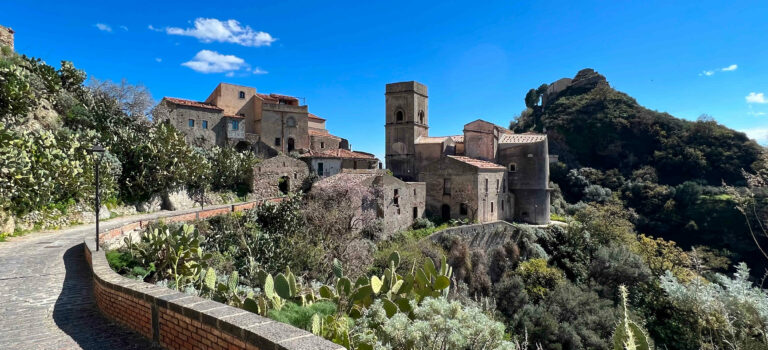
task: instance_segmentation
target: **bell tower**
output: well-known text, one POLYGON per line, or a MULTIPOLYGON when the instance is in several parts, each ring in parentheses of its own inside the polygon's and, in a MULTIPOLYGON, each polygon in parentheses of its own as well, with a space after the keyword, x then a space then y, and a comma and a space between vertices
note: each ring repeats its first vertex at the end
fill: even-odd
POLYGON ((385 93, 386 107, 385 125, 386 133, 386 168, 392 171, 393 175, 405 181, 416 181, 418 177, 418 170, 415 165, 415 140, 422 136, 428 136, 428 101, 427 86, 414 81, 387 84, 385 93))

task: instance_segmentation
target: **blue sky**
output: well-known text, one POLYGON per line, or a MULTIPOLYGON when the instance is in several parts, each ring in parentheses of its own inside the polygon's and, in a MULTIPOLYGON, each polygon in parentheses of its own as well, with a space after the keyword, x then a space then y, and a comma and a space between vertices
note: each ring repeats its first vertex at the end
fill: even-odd
POLYGON ((219 81, 254 86, 261 92, 274 92, 306 98, 310 111, 327 119, 330 132, 349 139, 354 149, 373 152, 384 158, 384 84, 415 79, 429 86, 431 135, 460 134, 464 124, 480 117, 504 126, 523 109, 526 90, 568 76, 587 66, 605 75, 614 87, 631 95, 647 107, 691 120, 705 113, 729 127, 745 131, 765 145, 768 141, 768 2, 676 1, 545 1, 422 2, 410 1, 291 2, 259 1, 200 2, 18 1, 3 1, 0 23, 16 30, 16 50, 57 65, 59 60, 70 60, 94 78, 145 84, 157 99, 167 96, 204 100, 219 81))

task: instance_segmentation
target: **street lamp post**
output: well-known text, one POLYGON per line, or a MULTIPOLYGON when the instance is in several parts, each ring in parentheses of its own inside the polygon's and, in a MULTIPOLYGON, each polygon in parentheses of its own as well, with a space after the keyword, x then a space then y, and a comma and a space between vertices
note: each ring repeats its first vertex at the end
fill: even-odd
POLYGON ((95 223, 96 231, 95 236, 96 250, 99 251, 99 234, 100 200, 100 185, 99 170, 104 154, 105 150, 101 145, 97 143, 90 149, 88 151, 91 155, 94 162, 95 168, 95 213, 96 219, 95 223))

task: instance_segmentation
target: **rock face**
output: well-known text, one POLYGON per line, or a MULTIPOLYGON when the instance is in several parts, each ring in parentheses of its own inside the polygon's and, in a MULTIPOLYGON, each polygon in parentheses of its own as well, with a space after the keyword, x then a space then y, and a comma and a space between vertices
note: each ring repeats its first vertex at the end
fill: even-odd
POLYGON ((13 233, 15 229, 15 220, 13 216, 0 210, 0 235, 13 233))
POLYGON ((163 203, 163 198, 159 195, 153 195, 151 198, 143 202, 136 204, 136 210, 139 212, 153 212, 161 210, 161 207, 163 203))
POLYGON ((542 107, 545 107, 550 104, 555 102, 560 96, 576 95, 584 93, 602 85, 609 86, 609 85, 605 77, 590 68, 586 68, 579 71, 573 79, 568 78, 564 78, 550 84, 546 92, 542 97, 542 107))
MULTIPOLYGON (((80 213, 80 217, 78 221, 85 223, 91 223, 95 222, 95 212, 88 210, 84 210, 80 213)), ((100 209, 99 215, 99 219, 101 220, 110 219, 111 214, 108 208, 103 204, 100 209)))
POLYGON ((174 211, 175 210, 187 209, 195 207, 195 202, 191 199, 187 193, 187 191, 182 189, 178 191, 169 193, 164 193, 162 197, 162 209, 174 211))

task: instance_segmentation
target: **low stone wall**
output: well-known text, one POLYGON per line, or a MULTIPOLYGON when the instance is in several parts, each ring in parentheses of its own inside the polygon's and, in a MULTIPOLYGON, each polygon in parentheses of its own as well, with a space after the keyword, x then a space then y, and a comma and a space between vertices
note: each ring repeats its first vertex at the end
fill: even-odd
MULTIPOLYGON (((110 268, 103 250, 95 251, 95 241, 87 239, 84 245, 86 259, 91 267, 95 300, 101 312, 111 319, 153 341, 166 349, 246 349, 250 350, 277 349, 285 350, 314 349, 340 350, 344 348, 304 330, 265 318, 247 311, 159 286, 123 277, 110 268)), ((260 202, 252 202, 168 216, 159 220, 178 222, 208 217, 251 208, 260 202)), ((146 226, 150 221, 138 221, 105 231, 104 237, 121 235, 146 226)))
POLYGON ((486 250, 502 245, 506 242, 511 239, 517 240, 519 237, 518 230, 515 225, 505 221, 497 221, 493 222, 452 227, 441 231, 436 232, 429 236, 432 241, 441 244, 447 239, 451 237, 456 237, 468 242, 468 245, 472 248, 480 248, 486 250))

